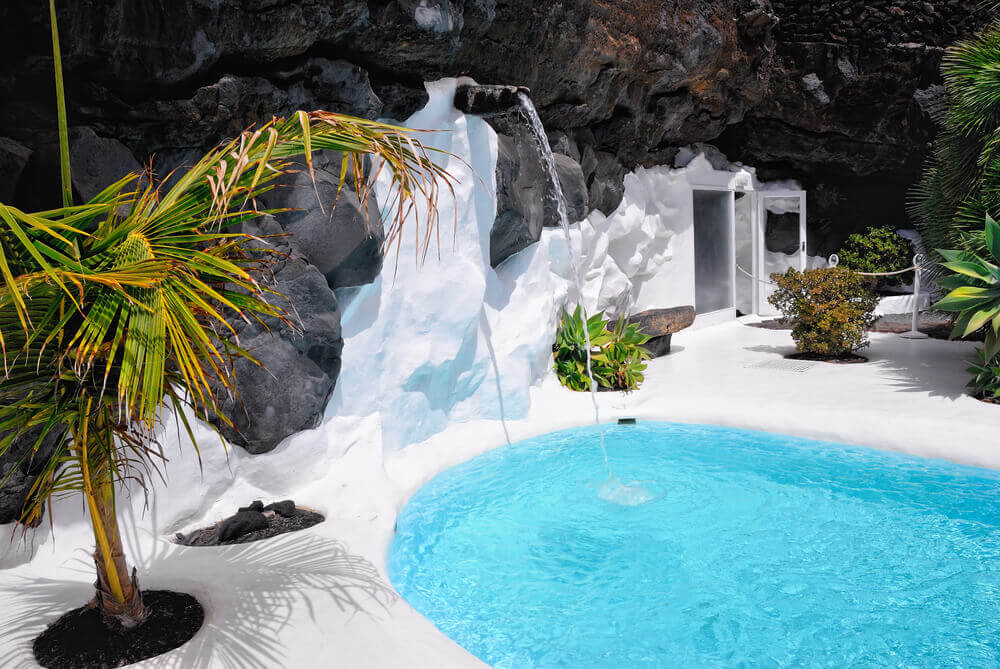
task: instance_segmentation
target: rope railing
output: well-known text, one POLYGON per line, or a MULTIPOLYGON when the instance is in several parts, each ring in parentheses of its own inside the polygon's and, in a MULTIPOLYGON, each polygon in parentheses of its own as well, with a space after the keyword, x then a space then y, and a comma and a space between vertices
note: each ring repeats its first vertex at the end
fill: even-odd
POLYGON ((774 286, 778 285, 766 279, 754 277, 751 273, 747 271, 743 268, 736 262, 736 268, 741 272, 751 279, 755 279, 759 282, 774 286))
MULTIPOLYGON (((855 273, 861 276, 874 277, 894 276, 904 274, 919 269, 922 271, 928 268, 924 264, 926 260, 925 254, 918 254, 913 257, 913 265, 901 270, 890 272, 859 272, 855 271, 855 273)), ((828 262, 831 267, 835 267, 839 265, 839 257, 836 253, 828 257, 828 262)))
MULTIPOLYGON (((914 272, 914 303, 911 324, 911 330, 900 334, 901 337, 911 339, 925 339, 929 336, 919 331, 921 273, 927 269, 925 255, 921 253, 913 256, 913 264, 909 267, 901 270, 890 272, 854 272, 858 275, 868 277, 878 277, 897 276, 910 272, 914 272)), ((771 286, 778 286, 774 282, 755 276, 736 263, 736 268, 749 278, 771 286)), ((828 257, 828 263, 830 267, 838 267, 840 259, 836 253, 828 257)))

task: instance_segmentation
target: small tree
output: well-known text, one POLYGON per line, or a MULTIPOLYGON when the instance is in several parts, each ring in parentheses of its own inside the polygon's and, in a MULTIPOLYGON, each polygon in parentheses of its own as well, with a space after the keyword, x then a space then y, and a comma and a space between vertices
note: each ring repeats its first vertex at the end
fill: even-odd
POLYGON ((792 335, 799 351, 832 357, 843 356, 868 345, 868 329, 875 321, 874 311, 880 299, 866 285, 862 277, 848 269, 834 267, 803 271, 790 269, 784 274, 773 274, 770 279, 777 284, 777 289, 767 300, 793 323, 792 335))
POLYGON ((392 244, 418 197, 429 201, 425 244, 436 224, 436 199, 440 183, 450 187, 450 178, 418 141, 402 129, 362 119, 316 111, 273 120, 208 153, 166 192, 148 181, 140 187, 138 175, 127 175, 85 204, 73 206, 54 4, 50 1, 56 69, 64 207, 31 214, 0 202, 0 436, 0 457, 19 439, 33 440, 24 458, 33 458, 45 439, 55 440, 55 449, 30 491, 22 520, 28 525, 38 520, 45 502, 55 495, 83 494, 95 534, 96 602, 109 625, 131 628, 148 617, 133 570, 128 569, 115 508, 116 488, 129 478, 140 482, 162 457, 154 432, 166 405, 193 438, 184 407, 203 419, 218 411, 215 392, 233 392, 232 365, 234 357, 249 357, 226 318, 288 318, 262 298, 268 290, 256 280, 263 268, 259 257, 246 248, 250 238, 226 229, 261 214, 255 200, 291 168, 288 158, 303 155, 311 172, 313 150, 343 151, 342 175, 353 171, 356 183, 372 187, 363 175, 364 154, 373 154, 393 177, 398 191, 385 239, 392 244))

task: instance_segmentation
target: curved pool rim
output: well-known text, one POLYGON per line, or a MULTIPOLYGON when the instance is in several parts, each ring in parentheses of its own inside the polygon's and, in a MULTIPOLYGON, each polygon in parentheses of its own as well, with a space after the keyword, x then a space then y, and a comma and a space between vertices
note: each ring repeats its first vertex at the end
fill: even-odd
MULTIPOLYGON (((918 440, 912 449, 910 443, 897 440, 883 441, 876 446, 860 445, 831 437, 832 431, 819 426, 806 429, 790 429, 781 433, 770 431, 771 421, 736 421, 735 425, 724 419, 718 422, 664 420, 658 417, 659 411, 653 412, 644 411, 637 414, 622 414, 641 426, 655 424, 690 428, 721 429, 779 437, 839 449, 858 449, 868 452, 873 456, 901 457, 912 462, 928 461, 929 466, 935 464, 963 469, 1000 472, 1000 466, 985 465, 978 463, 970 464, 967 457, 959 453, 957 457, 945 457, 938 452, 927 454, 928 446, 918 440)), ((449 454, 453 461, 435 463, 424 471, 424 478, 420 481, 410 480, 397 508, 393 534, 400 517, 416 495, 441 476, 480 458, 512 445, 516 447, 523 442, 532 442, 550 435, 596 427, 591 421, 561 421, 555 428, 545 429, 539 426, 542 421, 531 421, 531 425, 524 425, 516 439, 487 446, 481 444, 449 454)), ((384 559, 385 573, 389 574, 394 541, 390 536, 385 546, 384 559)), ((601 430, 622 427, 627 429, 635 424, 620 424, 617 418, 600 424, 601 430)), ((395 580, 391 578, 391 584, 403 601, 412 606, 400 590, 395 580)), ((418 614, 434 623, 417 610, 418 614)), ((454 643, 459 643, 448 637, 454 643)))

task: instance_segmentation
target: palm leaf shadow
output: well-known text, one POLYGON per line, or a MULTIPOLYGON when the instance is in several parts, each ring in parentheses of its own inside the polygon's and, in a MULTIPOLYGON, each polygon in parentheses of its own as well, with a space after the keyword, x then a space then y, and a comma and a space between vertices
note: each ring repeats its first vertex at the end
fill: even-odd
MULTIPOLYGON (((286 665, 286 650, 279 633, 291 623, 293 612, 304 608, 319 627, 358 615, 375 615, 388 609, 399 597, 368 559, 350 552, 342 541, 300 532, 256 543, 221 547, 183 547, 158 541, 156 553, 138 561, 141 585, 149 589, 170 589, 194 594, 206 608, 205 622, 195 637, 181 648, 156 658, 156 667, 204 669, 214 667, 249 669, 269 669, 286 665), (322 613, 331 602, 338 614, 325 621, 322 613), (143 582, 143 574, 149 574, 156 582, 143 582)), ((0 629, 6 630, 8 648, 17 648, 16 657, 8 657, 16 667, 36 666, 30 649, 34 639, 49 624, 65 612, 86 602, 93 594, 93 586, 84 581, 26 577, 0 588, 0 601, 7 603, 0 615, 0 629)), ((92 568, 81 558, 79 567, 81 574, 89 574, 92 568)))

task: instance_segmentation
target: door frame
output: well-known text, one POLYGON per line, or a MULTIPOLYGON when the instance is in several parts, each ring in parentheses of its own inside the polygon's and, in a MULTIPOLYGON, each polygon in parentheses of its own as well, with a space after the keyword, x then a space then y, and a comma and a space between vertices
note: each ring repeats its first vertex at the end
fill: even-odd
POLYGON ((752 235, 754 264, 753 272, 753 297, 754 311, 756 315, 770 315, 764 313, 764 291, 760 289, 762 282, 769 280, 769 276, 764 276, 766 245, 766 224, 767 220, 765 202, 768 198, 797 198, 799 202, 799 235, 798 258, 799 271, 804 271, 807 267, 807 191, 798 189, 782 189, 778 190, 755 191, 756 202, 754 207, 756 218, 752 235))
MULTIPOLYGON (((702 191, 708 191, 727 194, 727 213, 729 220, 730 268, 731 306, 718 310, 699 314, 695 303, 696 314, 695 321, 692 327, 697 328, 713 325, 734 319, 736 315, 736 263, 735 240, 735 191, 730 185, 714 185, 690 183, 692 210, 692 226, 698 225, 694 215, 694 202, 695 192, 702 191)), ((694 231, 692 227, 692 252, 694 253, 694 231)), ((695 253, 694 262, 698 261, 695 253)))

